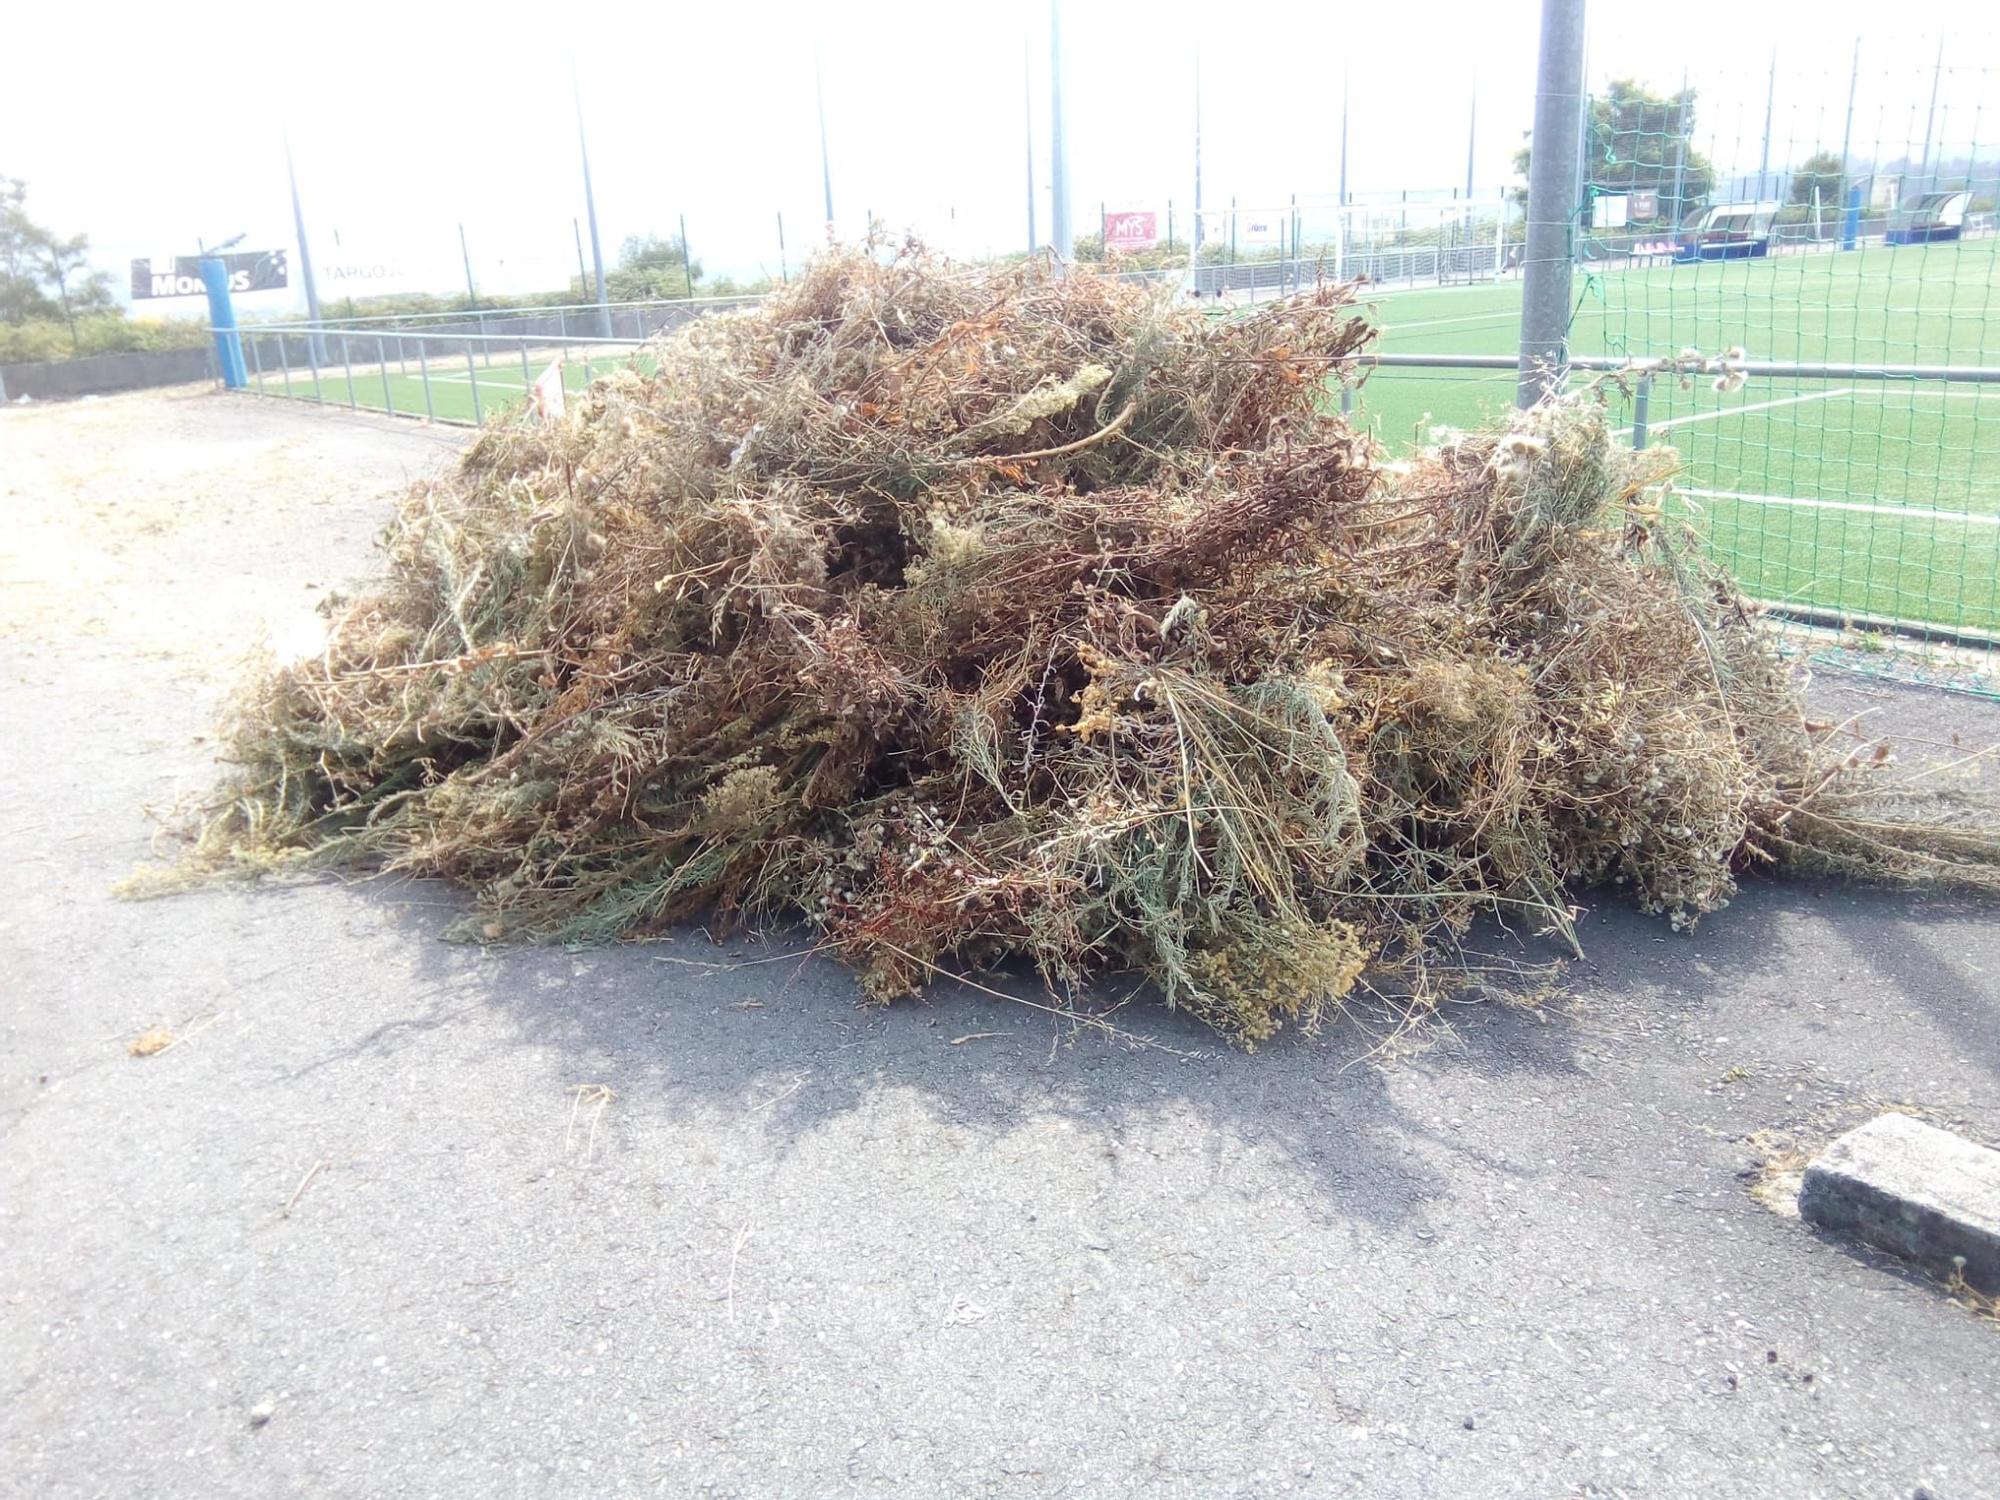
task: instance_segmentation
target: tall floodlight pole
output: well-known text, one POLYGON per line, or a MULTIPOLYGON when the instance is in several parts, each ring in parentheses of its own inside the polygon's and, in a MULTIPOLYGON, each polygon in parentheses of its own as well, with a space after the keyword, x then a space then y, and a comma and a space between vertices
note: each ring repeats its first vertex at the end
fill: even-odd
POLYGON ((1471 81, 1470 102, 1463 230, 1468 244, 1473 236, 1475 223, 1475 212, 1473 204, 1476 162, 1477 124, 1478 117, 1477 104, 1478 75, 1475 64, 1471 81))
POLYGON ((1585 0, 1543 0, 1526 229, 1524 293, 1516 401, 1524 408, 1535 404, 1563 382, 1572 278, 1571 224, 1578 204, 1576 185, 1580 162, 1585 0))
POLYGON ((468 294, 468 302, 471 310, 478 311, 478 299, 466 233, 462 221, 457 227, 468 294))
POLYGON ((1769 163, 1775 93, 1777 54, 1774 48, 1771 61, 1767 91, 1767 105, 1761 149, 1757 197, 1760 202, 1765 200, 1769 163))
POLYGON ((1029 256, 1033 257, 1038 247, 1036 215, 1035 162, 1033 131, 1031 45, 1028 38, 1023 36, 1023 76, 1027 245, 1029 256))
POLYGON ((305 292, 309 324, 313 331, 310 337, 315 360, 322 363, 326 360, 320 331, 322 316, 315 275, 311 258, 295 168, 287 129, 283 138, 297 243, 299 251, 301 276, 305 292))
POLYGON ((1204 240, 1202 160, 1202 91, 1200 57, 1196 55, 1194 76, 1194 225, 1192 237, 1192 262, 1198 263, 1204 240))
POLYGON ((825 221, 828 237, 832 238, 835 219, 830 170, 830 157, 828 143, 822 74, 819 59, 815 55, 814 70, 816 101, 821 150, 825 221))
POLYGON ((1343 208, 1349 203, 1348 172, 1348 135, 1350 74, 1344 66, 1343 79, 1339 169, 1339 203, 1343 208))
POLYGON ((1933 88, 1927 113, 1923 150, 1920 167, 1920 176, 1925 180, 1925 191, 1934 190, 1935 178, 1931 171, 1932 146, 1945 40, 1941 32, 1936 62, 1934 63, 1933 88))
POLYGON ((1472 76, 1470 111, 1468 130, 1468 147, 1466 177, 1466 198, 1469 205, 1474 195, 1474 187, 1478 115, 1477 98, 1478 77, 1476 67, 1472 76))
POLYGON ((572 64, 572 87, 581 156, 586 215, 590 226, 590 239, 598 308, 600 337, 611 338, 611 321, 601 247, 600 231, 594 201, 594 194, 580 96, 580 85, 572 64))
POLYGON ((1861 39, 1858 35, 1855 41, 1841 153, 1841 163, 1844 193, 1847 178, 1850 174, 1850 150, 1861 53, 1861 39))
POLYGON ((1061 59, 1061 22, 1062 0, 1050 0, 1051 52, 1051 139, 1052 247, 1060 261, 1069 261, 1074 250, 1070 208, 1070 189, 1063 107, 1064 89, 1061 59))
POLYGON ((1688 151, 1688 93, 1687 70, 1684 66, 1680 92, 1677 98, 1675 119, 1676 130, 1675 172, 1672 199, 1672 222, 1677 230, 1685 215, 1685 179, 1688 151))

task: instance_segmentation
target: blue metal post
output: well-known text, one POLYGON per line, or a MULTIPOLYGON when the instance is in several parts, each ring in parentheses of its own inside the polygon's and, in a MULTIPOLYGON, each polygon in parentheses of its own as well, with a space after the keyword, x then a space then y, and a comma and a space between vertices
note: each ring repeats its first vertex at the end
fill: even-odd
POLYGON ((199 262, 199 270, 208 298, 218 364, 225 386, 230 389, 242 389, 248 384, 241 342, 229 284, 229 273, 225 262, 219 257, 202 257, 199 262))
POLYGON ((1862 184, 1854 183, 1848 187, 1842 226, 1841 249, 1852 250, 1857 248, 1863 196, 1862 184))

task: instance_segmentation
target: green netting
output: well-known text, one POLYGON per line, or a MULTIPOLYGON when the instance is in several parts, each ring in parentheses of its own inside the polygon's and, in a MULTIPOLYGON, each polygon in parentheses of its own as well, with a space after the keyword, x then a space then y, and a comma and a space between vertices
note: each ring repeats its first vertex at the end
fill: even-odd
POLYGON ((1752 592, 1860 661, 1892 663, 1912 641, 1935 657, 2000 638, 2000 385, 1878 373, 1892 366, 1994 367, 2000 360, 1992 313, 2000 280, 2000 242, 1992 229, 2000 163, 1981 161, 1980 126, 1991 69, 1941 54, 1935 66, 1879 67, 1858 47, 1851 69, 1816 77, 1779 65, 1734 77, 1709 69, 1704 93, 1685 86, 1659 94, 1632 80, 1609 83, 1590 104, 1577 243, 1581 270, 1571 336, 1575 350, 1653 360, 1742 349, 1751 358, 1827 369, 1738 380, 1712 371, 1653 382, 1648 439, 1682 451, 1681 505, 1752 592))
MULTIPOLYGON (((1572 352, 1668 363, 1695 350, 1705 368, 1652 379, 1645 441, 1679 448, 1685 463, 1674 502, 1727 564, 1815 651, 1873 670, 1930 671, 1992 683, 2000 637, 2000 384, 1880 372, 1892 366, 2000 367, 2000 241, 1993 226, 2000 157, 1987 161, 1980 140, 1991 66, 1946 52, 1919 65, 1877 66, 1865 46, 1835 71, 1703 69, 1701 88, 1618 80, 1591 99, 1577 218, 1572 352), (1732 379, 1712 362, 1738 349, 1750 359, 1826 368, 1732 379)), ((1384 293, 1377 304, 1387 352, 1508 355, 1518 347, 1520 283, 1509 278, 1480 287, 1384 293)), ((1434 426, 1468 426, 1512 401, 1511 372, 1379 370, 1360 396, 1360 412, 1391 445, 1424 440, 1434 426)))

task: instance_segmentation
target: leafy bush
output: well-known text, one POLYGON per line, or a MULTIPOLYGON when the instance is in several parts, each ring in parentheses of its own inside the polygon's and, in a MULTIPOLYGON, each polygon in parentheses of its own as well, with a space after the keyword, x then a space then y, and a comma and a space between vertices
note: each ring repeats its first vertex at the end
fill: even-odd
POLYGON ((101 354, 160 351, 199 347, 209 339, 208 329, 199 322, 161 319, 133 320, 118 314, 100 314, 77 319, 74 344, 70 329, 62 320, 43 318, 16 324, 0 324, 0 362, 11 363, 58 360, 101 354))

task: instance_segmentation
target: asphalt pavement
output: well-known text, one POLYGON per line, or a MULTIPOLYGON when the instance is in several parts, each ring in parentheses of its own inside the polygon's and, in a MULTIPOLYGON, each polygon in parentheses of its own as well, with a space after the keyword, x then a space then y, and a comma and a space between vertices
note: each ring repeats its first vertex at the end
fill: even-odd
MULTIPOLYGON (((207 775, 229 656, 246 629, 279 629, 341 573, 364 567, 390 489, 443 451, 439 434, 364 417, 249 406, 239 397, 127 410, 117 442, 75 410, 48 428, 0 425, 0 500, 12 535, 59 539, 15 568, 0 611, 0 1492, 27 1496, 2000 1495, 2000 1331, 1931 1285, 1772 1211, 1751 1192, 1760 1170, 1893 1103, 1989 1141, 2000 1138, 2000 924, 1989 907, 1801 880, 1756 884, 1691 935, 1598 896, 1581 925, 1586 955, 1541 1010, 1467 1003, 1422 1039, 1363 1015, 1316 1039, 1281 1040, 1255 1056, 1137 998, 1114 1018, 1149 1044, 1110 1038, 988 993, 944 987, 919 1004, 857 1008, 857 988, 794 934, 564 951, 478 948, 442 941, 455 893, 419 882, 341 882, 116 900, 110 887, 148 853, 147 814, 207 775), (20 571, 77 564, 62 542, 81 496, 139 495, 160 442, 207 434, 216 457, 184 479, 205 505, 94 533, 88 588, 20 571), (136 1058, 127 1050, 148 1027, 176 1039, 136 1058), (79 472, 61 455, 124 444, 79 472)), ((1886 725, 2000 738, 2000 712, 1967 698, 1851 682, 1816 689, 1832 709, 1869 709, 1886 725)))

